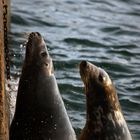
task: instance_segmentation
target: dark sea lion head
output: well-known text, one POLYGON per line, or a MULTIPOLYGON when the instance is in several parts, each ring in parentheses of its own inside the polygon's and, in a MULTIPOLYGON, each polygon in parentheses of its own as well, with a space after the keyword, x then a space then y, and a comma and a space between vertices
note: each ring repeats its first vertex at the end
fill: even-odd
POLYGON ((100 140, 131 140, 131 136, 124 118, 121 109, 117 95, 116 90, 109 76, 103 69, 96 66, 86 61, 82 61, 80 64, 80 71, 81 79, 82 79, 85 86, 86 101, 87 107, 87 115, 86 124, 84 128, 81 133, 79 140, 95 140, 93 139, 100 140))
POLYGON ((104 105, 111 109, 118 109, 119 105, 117 96, 115 88, 108 74, 101 68, 94 65, 89 62, 85 61, 82 61, 80 64, 80 71, 81 79, 82 79, 85 86, 85 92, 87 97, 92 98, 93 103, 95 103, 97 105, 104 106, 104 105))
POLYGON ((26 67, 27 65, 33 68, 38 70, 42 70, 48 74, 49 75, 51 75, 53 72, 53 67, 52 60, 49 54, 44 40, 42 36, 37 32, 33 32, 29 34, 28 41, 26 45, 26 50, 25 63, 26 67))

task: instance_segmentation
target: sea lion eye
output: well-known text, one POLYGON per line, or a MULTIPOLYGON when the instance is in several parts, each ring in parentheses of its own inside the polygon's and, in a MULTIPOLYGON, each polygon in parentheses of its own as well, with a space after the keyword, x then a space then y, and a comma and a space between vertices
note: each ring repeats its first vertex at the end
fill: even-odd
POLYGON ((104 82, 106 79, 106 75, 104 71, 102 69, 99 74, 98 79, 100 82, 104 82))
POLYGON ((47 53, 45 52, 41 52, 41 56, 43 57, 47 56, 47 53))
POLYGON ((98 78, 100 82, 103 82, 103 78, 101 74, 100 74, 98 78))
POLYGON ((47 63, 44 64, 48 67, 50 65, 47 63))

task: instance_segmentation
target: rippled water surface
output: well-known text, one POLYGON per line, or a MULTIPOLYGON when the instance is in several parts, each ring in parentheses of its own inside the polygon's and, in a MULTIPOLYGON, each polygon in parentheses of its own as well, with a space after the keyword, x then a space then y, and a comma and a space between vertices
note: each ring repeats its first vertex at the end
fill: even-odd
POLYGON ((86 112, 85 105, 85 96, 83 93, 83 84, 80 78, 78 67, 79 62, 82 60, 87 60, 103 68, 108 72, 114 83, 117 89, 120 102, 134 140, 140 140, 140 1, 138 0, 23 0, 12 0, 11 9, 12 23, 11 28, 12 28, 10 36, 10 53, 11 61, 12 79, 11 83, 12 87, 11 98, 11 108, 14 109, 15 97, 17 88, 25 53, 25 49, 22 44, 26 41, 28 34, 33 31, 37 31, 41 33, 47 42, 50 55, 52 56, 55 68, 55 73, 59 87, 71 120, 77 134, 78 134, 83 127, 85 123, 86 112))

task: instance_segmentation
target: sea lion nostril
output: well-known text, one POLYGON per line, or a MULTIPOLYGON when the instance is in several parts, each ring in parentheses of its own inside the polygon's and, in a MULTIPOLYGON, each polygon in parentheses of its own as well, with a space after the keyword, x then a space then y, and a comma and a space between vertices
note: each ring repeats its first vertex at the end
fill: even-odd
POLYGON ((48 67, 50 65, 47 63, 44 64, 48 67))
POLYGON ((82 61, 81 64, 81 66, 86 67, 87 67, 87 61, 82 61))
POLYGON ((29 40, 33 39, 35 37, 41 37, 41 34, 38 32, 31 32, 29 36, 29 40))
POLYGON ((28 41, 32 40, 32 38, 36 35, 33 31, 32 34, 31 32, 28 38, 28 41))
POLYGON ((100 74, 98 78, 100 82, 103 82, 104 81, 104 77, 100 74))

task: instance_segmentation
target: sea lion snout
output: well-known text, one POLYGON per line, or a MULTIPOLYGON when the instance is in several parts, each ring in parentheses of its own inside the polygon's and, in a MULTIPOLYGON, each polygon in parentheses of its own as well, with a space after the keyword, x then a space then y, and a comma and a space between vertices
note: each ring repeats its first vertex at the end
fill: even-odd
POLYGON ((40 34, 41 33, 35 32, 33 32, 29 34, 28 40, 26 46, 26 57, 29 61, 29 57, 31 59, 34 53, 37 52, 37 53, 43 50, 47 51, 46 50, 46 48, 45 50, 46 46, 43 38, 40 34))
POLYGON ((30 34, 28 40, 28 42, 32 42, 30 43, 34 46, 42 44, 42 43, 45 44, 44 40, 40 33, 38 32, 33 32, 31 33, 30 34))
MULTIPOLYGON (((87 61, 81 61, 81 63, 79 65, 80 74, 83 81, 86 81, 85 78, 85 70, 88 64, 87 65, 87 61)), ((84 82, 84 83, 85 83, 86 82, 84 82)))
POLYGON ((83 68, 87 67, 88 63, 87 61, 83 61, 80 63, 80 67, 84 67, 83 68))
POLYGON ((29 39, 33 39, 33 37, 37 37, 41 38, 41 34, 38 32, 32 32, 31 34, 30 32, 29 39))
POLYGON ((82 77, 87 73, 89 66, 89 62, 85 61, 81 61, 80 65, 79 63, 80 74, 82 77))
POLYGON ((89 77, 96 78, 96 76, 98 73, 98 68, 94 65, 87 61, 81 61, 80 66, 79 64, 80 73, 82 80, 85 82, 89 80, 89 78, 92 79, 89 77))
POLYGON ((40 33, 36 32, 32 32, 32 34, 31 32, 28 38, 28 41, 26 45, 26 53, 27 55, 25 56, 29 57, 26 59, 31 58, 34 56, 37 57, 41 56, 42 58, 50 56, 49 55, 48 51, 46 45, 46 44, 43 38, 40 33))

